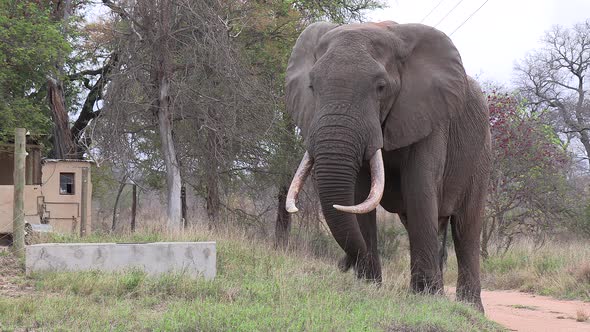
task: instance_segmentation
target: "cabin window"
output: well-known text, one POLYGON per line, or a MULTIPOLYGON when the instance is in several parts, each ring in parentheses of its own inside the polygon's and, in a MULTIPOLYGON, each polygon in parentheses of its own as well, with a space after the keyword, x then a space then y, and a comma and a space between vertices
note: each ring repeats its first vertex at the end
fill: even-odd
POLYGON ((75 192, 74 182, 75 178, 75 174, 73 173, 60 173, 60 194, 63 195, 73 195, 75 192))

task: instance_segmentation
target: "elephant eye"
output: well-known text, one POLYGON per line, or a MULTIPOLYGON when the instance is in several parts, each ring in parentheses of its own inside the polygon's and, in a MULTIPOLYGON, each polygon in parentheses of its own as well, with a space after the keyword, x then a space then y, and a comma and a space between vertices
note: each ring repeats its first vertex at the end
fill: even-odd
POLYGON ((311 84, 309 84, 308 87, 313 93, 314 90, 313 85, 311 84))
POLYGON ((387 84, 385 81, 381 80, 379 82, 378 80, 376 87, 376 91, 379 96, 381 96, 386 92, 386 88, 387 84))

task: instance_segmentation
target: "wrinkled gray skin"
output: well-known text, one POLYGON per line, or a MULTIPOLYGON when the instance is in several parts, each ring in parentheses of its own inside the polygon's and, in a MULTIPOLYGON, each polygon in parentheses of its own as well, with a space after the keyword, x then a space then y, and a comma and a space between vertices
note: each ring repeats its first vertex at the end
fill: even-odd
POLYGON ((394 22, 343 25, 315 23, 304 30, 293 49, 287 70, 286 87, 287 108, 304 136, 308 151, 314 162, 314 171, 324 216, 334 237, 346 254, 338 265, 345 271, 353 266, 358 277, 379 282, 382 278, 380 261, 377 253, 376 212, 358 215, 337 211, 332 204, 353 205, 364 201, 369 192, 370 178, 368 161, 377 149, 383 149, 386 183, 381 205, 390 212, 399 213, 409 235, 411 260, 411 287, 418 292, 439 293, 443 290, 440 235, 450 221, 458 262, 457 299, 473 303, 481 311, 479 265, 480 231, 490 167, 490 138, 487 104, 477 83, 466 75, 458 51, 448 37, 434 28, 419 24, 398 24, 394 22))

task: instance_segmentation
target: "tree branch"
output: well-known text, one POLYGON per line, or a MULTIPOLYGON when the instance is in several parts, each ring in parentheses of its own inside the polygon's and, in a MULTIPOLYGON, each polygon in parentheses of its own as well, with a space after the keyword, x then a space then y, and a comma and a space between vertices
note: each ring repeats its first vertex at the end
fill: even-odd
POLYGON ((107 82, 110 80, 110 74, 112 70, 118 63, 118 54, 115 50, 111 55, 108 61, 101 69, 101 76, 90 89, 84 103, 79 116, 70 130, 75 141, 77 142, 83 130, 91 120, 100 115, 100 111, 94 111, 94 106, 98 100, 102 99, 102 91, 107 82))

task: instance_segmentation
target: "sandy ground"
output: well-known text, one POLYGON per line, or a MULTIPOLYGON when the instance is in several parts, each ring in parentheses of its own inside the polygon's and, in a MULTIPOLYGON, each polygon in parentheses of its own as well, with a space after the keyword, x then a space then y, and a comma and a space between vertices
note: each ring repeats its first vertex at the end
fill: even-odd
MULTIPOLYGON (((584 322, 580 322, 576 321, 578 315, 585 315, 590 316, 590 302, 558 300, 550 297, 536 295, 514 291, 490 291, 482 290, 482 300, 487 317, 492 320, 497 322, 511 331, 541 332, 546 331, 556 332, 577 331, 590 331, 590 318, 584 322)), ((454 296, 454 288, 447 287, 447 292, 454 296)))

